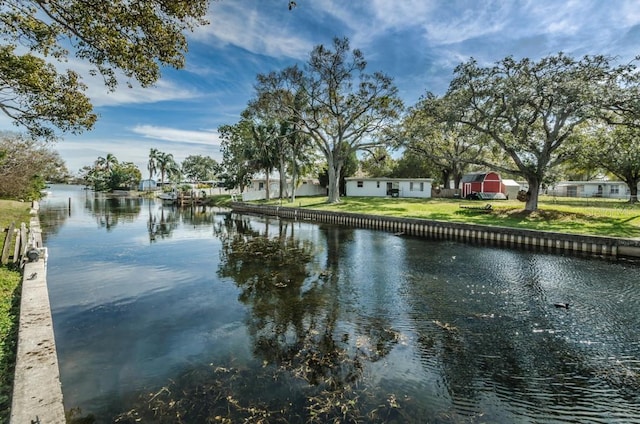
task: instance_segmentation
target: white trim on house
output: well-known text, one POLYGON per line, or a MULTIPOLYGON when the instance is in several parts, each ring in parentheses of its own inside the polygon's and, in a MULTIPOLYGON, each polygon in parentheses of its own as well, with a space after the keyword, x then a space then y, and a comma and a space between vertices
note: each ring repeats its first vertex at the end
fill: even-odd
POLYGON ((430 198, 433 180, 429 178, 380 178, 358 177, 350 177, 345 178, 346 186, 346 195, 351 196, 374 197, 392 197, 415 198, 430 198))

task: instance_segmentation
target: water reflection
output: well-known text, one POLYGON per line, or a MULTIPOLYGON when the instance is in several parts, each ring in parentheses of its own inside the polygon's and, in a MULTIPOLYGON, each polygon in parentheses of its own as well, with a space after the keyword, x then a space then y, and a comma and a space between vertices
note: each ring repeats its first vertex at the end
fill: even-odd
POLYGON ((85 208, 91 216, 95 218, 97 224, 109 231, 119 224, 129 223, 134 222, 140 213, 143 199, 139 198, 125 197, 116 197, 99 193, 93 193, 94 195, 85 197, 85 208))
POLYGON ((66 408, 79 407, 98 422, 175 422, 178 416, 183 423, 219 422, 500 422, 633 422, 640 413, 640 293, 637 289, 637 269, 625 264, 398 237, 380 232, 232 214, 205 208, 178 209, 143 200, 138 215, 123 202, 117 207, 134 213, 106 230, 87 209, 65 216, 42 214, 65 221, 58 231, 47 235, 50 252, 49 285, 66 408), (570 302, 569 310, 554 308, 553 302, 570 302), (97 240, 108 240, 98 252, 92 249, 97 240))
POLYGON ((158 238, 163 239, 171 237, 173 231, 178 228, 180 216, 179 209, 175 207, 161 207, 158 215, 158 211, 152 210, 151 205, 149 205, 148 212, 147 226, 149 235, 149 242, 155 242, 158 238))

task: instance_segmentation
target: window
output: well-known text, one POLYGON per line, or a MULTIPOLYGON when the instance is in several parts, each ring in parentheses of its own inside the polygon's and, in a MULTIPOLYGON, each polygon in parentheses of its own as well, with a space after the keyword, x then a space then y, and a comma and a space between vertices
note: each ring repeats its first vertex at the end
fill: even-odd
POLYGON ((357 181, 357 186, 358 188, 362 188, 363 186, 363 181, 357 181))
POLYGON ((412 191, 424 191, 424 182, 417 183, 411 182, 409 184, 409 190, 412 191))
POLYGON ((377 181, 376 184, 376 188, 380 188, 380 181, 377 181))
POLYGON ((264 182, 259 182, 259 185, 258 190, 263 190, 264 188, 264 182))
POLYGON ((614 195, 618 195, 620 192, 619 185, 612 185, 610 189, 610 194, 614 195))

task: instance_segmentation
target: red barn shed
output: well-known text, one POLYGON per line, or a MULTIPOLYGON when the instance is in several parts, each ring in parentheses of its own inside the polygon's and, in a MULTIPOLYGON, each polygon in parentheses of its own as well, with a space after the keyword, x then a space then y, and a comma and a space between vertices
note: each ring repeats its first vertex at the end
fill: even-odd
POLYGON ((463 176, 461 181, 462 187, 462 197, 465 197, 473 192, 485 194, 489 197, 496 197, 496 194, 500 193, 506 196, 506 187, 498 173, 490 171, 491 172, 476 172, 467 174, 463 176))

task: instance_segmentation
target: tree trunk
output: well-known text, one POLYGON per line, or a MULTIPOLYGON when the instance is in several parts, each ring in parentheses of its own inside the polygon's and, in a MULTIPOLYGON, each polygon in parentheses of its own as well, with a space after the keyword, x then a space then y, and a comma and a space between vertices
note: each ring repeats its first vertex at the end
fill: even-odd
POLYGON ((454 174, 454 188, 458 189, 462 188, 460 186, 463 175, 462 173, 457 172, 455 173, 454 174))
POLYGON ((442 185, 444 189, 448 189, 449 187, 450 174, 448 170, 443 169, 441 172, 442 184, 442 185))
POLYGON ((267 201, 271 200, 270 199, 270 170, 267 170, 265 180, 265 185, 266 183, 265 190, 265 196, 267 201))
POLYGON ((341 166, 340 164, 336 164, 332 159, 328 165, 329 188, 328 199, 327 203, 339 203, 340 201, 339 185, 341 166))
POLYGON ((638 181, 636 180, 632 180, 627 183, 629 187, 630 191, 630 194, 629 203, 633 204, 638 202, 638 181))
POLYGON ((539 179, 534 177, 535 178, 527 178, 528 186, 529 184, 529 189, 527 193, 527 198, 525 206, 525 211, 535 211, 537 210, 539 194, 540 190, 540 184, 539 179))
POLYGON ((286 180, 286 164, 283 158, 280 159, 279 170, 280 181, 279 186, 279 194, 278 198, 281 199, 286 198, 287 183, 286 180))
POLYGON ((292 169, 291 193, 291 203, 295 203, 295 198, 297 182, 297 174, 295 162, 294 163, 292 169))

